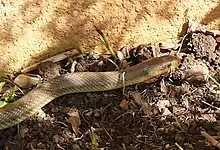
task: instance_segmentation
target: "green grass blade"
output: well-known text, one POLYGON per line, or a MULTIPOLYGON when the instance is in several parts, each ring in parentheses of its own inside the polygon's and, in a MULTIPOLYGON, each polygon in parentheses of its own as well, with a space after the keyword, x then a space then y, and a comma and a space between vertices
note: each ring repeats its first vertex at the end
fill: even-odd
POLYGON ((113 50, 111 45, 108 41, 106 37, 102 31, 95 26, 95 28, 98 33, 101 37, 102 38, 100 38, 102 43, 104 43, 104 45, 105 45, 107 49, 110 53, 114 59, 114 61, 115 63, 117 58, 116 55, 113 50))

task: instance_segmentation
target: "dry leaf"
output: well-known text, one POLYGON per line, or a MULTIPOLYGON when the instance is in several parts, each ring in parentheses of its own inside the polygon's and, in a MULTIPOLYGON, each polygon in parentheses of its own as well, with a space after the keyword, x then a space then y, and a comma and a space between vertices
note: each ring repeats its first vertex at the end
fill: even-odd
POLYGON ((220 35, 216 35, 218 36, 215 36, 215 40, 218 42, 220 42, 220 35))
POLYGON ((167 116, 165 115, 170 115, 173 114, 169 111, 168 107, 172 106, 171 105, 169 101, 170 100, 161 100, 157 102, 157 106, 159 110, 162 114, 163 115, 167 116))
POLYGON ((19 87, 28 88, 32 87, 36 85, 42 81, 40 80, 42 80, 40 76, 34 75, 36 76, 32 76, 24 74, 22 74, 18 75, 14 80, 14 84, 15 82, 19 87))
POLYGON ((190 69, 186 71, 185 78, 186 80, 192 83, 201 82, 205 81, 206 80, 207 80, 209 72, 208 68, 204 66, 200 65, 195 65, 197 66, 194 66, 190 69))
POLYGON ((81 122, 79 113, 78 109, 74 108, 72 109, 70 109, 70 110, 67 114, 70 116, 68 120, 67 118, 67 122, 71 124, 72 126, 72 128, 75 134, 77 135, 79 130, 80 124, 81 126, 81 122))
POLYGON ((125 57, 122 51, 117 51, 116 53, 118 58, 120 62, 124 62, 122 61, 125 60, 125 57))
POLYGON ((205 33, 208 29, 208 27, 204 25, 200 24, 197 23, 191 20, 189 20, 188 24, 188 28, 187 33, 191 33, 197 31, 204 32, 205 33))
POLYGON ((137 105, 139 105, 140 109, 142 110, 145 115, 147 115, 151 116, 152 114, 152 110, 151 112, 152 108, 148 103, 143 101, 142 98, 142 97, 141 93, 137 92, 133 92, 131 96, 132 96, 137 105))
POLYGON ((214 37, 218 35, 220 35, 220 31, 218 30, 207 30, 208 35, 209 34, 212 34, 214 37))
POLYGON ((131 95, 136 103, 137 105, 141 106, 143 102, 142 101, 142 97, 141 93, 137 92, 133 92, 131 95))
POLYGON ((46 59, 38 63, 36 63, 28 67, 23 69, 21 72, 25 73, 28 72, 35 70, 39 64, 43 63, 41 62, 46 62, 50 61, 53 62, 57 62, 73 56, 80 54, 80 52, 78 50, 74 49, 70 49, 62 53, 56 55, 52 57, 46 59))
POLYGON ((28 128, 25 126, 21 126, 20 128, 20 132, 19 132, 22 138, 24 138, 27 133, 29 132, 29 128, 28 128))
POLYGON ((175 97, 177 92, 176 89, 177 88, 173 85, 168 84, 167 86, 164 81, 163 79, 160 83, 161 87, 161 92, 164 92, 161 94, 165 94, 165 95, 169 94, 170 97, 175 97))
POLYGON ((164 80, 163 79, 160 83, 161 87, 161 92, 165 93, 165 94, 169 93, 169 89, 165 84, 164 80))
POLYGON ((122 101, 120 103, 120 107, 123 109, 127 110, 129 107, 129 101, 125 100, 127 99, 122 99, 122 101))
POLYGON ((201 131, 201 133, 206 139, 207 140, 214 146, 216 146, 219 150, 220 148, 220 143, 214 138, 206 132, 205 131, 201 131))
POLYGON ((181 44, 169 43, 162 43, 158 46, 162 49, 177 49, 180 45, 181 44))

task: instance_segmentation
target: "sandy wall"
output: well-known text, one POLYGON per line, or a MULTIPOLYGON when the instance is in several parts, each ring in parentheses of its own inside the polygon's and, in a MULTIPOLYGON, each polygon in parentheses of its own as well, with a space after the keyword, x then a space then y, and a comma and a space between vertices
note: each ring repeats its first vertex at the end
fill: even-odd
POLYGON ((182 25, 190 18, 195 20, 200 23, 207 24, 211 27, 216 29, 220 28, 220 2, 217 0, 175 0, 177 1, 169 0, 90 0, 79 1, 77 0, 61 0, 57 1, 47 0, 48 1, 40 0, 3 0, 0 4, 0 71, 13 72, 19 71, 22 68, 70 48, 75 48, 84 51, 106 52, 102 45, 99 41, 99 37, 94 28, 94 25, 100 28, 107 35, 115 50, 125 45, 135 45, 145 43, 163 41, 176 41, 178 35, 181 31, 182 25))

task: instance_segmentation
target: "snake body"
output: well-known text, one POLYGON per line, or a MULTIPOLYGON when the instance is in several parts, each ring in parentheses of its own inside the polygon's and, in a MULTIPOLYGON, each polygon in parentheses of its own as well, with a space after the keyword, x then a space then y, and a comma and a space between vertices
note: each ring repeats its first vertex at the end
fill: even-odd
POLYGON ((56 98, 67 94, 76 93, 88 92, 103 91, 111 90, 120 88, 124 86, 128 86, 142 82, 146 82, 148 83, 154 81, 158 77, 162 75, 166 75, 176 68, 177 68, 179 62, 179 58, 169 55, 165 55, 167 56, 163 56, 150 59, 130 68, 118 71, 102 72, 77 72, 58 76, 52 79, 41 84, 21 98, 13 103, 9 104, 4 107, 0 109, 0 130, 16 125, 35 113, 44 106, 56 98))

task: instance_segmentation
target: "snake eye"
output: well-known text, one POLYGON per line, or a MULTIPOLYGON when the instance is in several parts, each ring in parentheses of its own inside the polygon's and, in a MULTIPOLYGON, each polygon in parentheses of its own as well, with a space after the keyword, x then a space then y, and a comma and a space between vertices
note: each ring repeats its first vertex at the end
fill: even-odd
POLYGON ((173 66, 172 62, 168 62, 170 63, 166 63, 162 65, 161 64, 160 71, 164 72, 168 72, 172 71, 173 67, 173 66))
POLYGON ((172 63, 168 63, 167 66, 168 68, 172 67, 172 63))
POLYGON ((172 68, 172 63, 169 62, 169 63, 164 64, 162 67, 162 69, 168 69, 172 68))

